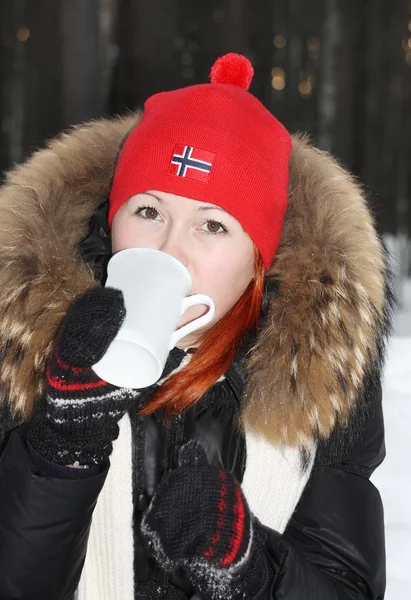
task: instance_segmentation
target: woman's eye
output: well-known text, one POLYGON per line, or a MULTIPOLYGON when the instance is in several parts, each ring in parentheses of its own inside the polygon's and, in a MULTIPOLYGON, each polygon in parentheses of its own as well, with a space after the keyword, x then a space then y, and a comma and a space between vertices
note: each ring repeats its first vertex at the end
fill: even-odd
POLYGON ((153 207, 147 206, 141 206, 143 207, 139 207, 136 211, 136 214, 148 220, 156 220, 156 219, 159 215, 158 211, 153 207))
POLYGON ((227 230, 222 223, 212 220, 207 220, 206 224, 207 228, 207 229, 206 233, 215 235, 218 234, 226 233, 228 231, 227 230))
MULTIPOLYGON (((161 216, 157 209, 151 206, 142 206, 137 208, 135 212, 136 215, 146 220, 150 220, 155 221, 161 216)), ((226 228, 222 223, 214 220, 207 220, 204 225, 206 225, 206 229, 203 231, 207 234, 214 235, 220 235, 228 232, 226 228)))

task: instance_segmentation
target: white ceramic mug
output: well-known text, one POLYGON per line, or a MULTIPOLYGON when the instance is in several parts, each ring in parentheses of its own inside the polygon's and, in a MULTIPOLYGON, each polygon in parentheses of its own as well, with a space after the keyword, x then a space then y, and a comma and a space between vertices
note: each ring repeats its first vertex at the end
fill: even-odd
POLYGON ((145 248, 130 248, 117 253, 109 260, 106 286, 122 290, 126 311, 126 317, 117 335, 100 361, 93 366, 95 373, 104 380, 119 387, 144 388, 158 381, 162 373, 169 353, 179 340, 213 320, 215 312, 214 302, 209 296, 199 294, 188 296, 192 287, 192 279, 186 267, 172 256, 157 250, 145 248), (190 307, 199 304, 207 305, 209 309, 207 313, 176 330, 182 315, 190 307))

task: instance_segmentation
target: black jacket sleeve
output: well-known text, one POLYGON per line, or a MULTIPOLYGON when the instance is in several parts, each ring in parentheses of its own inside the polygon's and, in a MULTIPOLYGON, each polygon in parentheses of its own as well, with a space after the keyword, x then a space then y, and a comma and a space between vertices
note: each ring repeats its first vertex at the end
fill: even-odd
POLYGON ((377 405, 372 416, 365 421, 357 441, 352 444, 338 463, 325 465, 313 472, 296 509, 283 535, 266 528, 266 555, 271 568, 269 591, 257 596, 258 600, 326 600, 383 600, 385 591, 385 549, 383 507, 379 493, 369 479, 373 471, 382 461, 385 455, 383 418, 381 404, 381 387, 379 382, 373 392, 377 405))
POLYGON ((85 558, 92 513, 108 472, 108 466, 96 476, 85 479, 64 479, 41 476, 28 454, 24 443, 25 425, 13 431, 0 459, 0 600, 71 600, 78 585, 85 558))

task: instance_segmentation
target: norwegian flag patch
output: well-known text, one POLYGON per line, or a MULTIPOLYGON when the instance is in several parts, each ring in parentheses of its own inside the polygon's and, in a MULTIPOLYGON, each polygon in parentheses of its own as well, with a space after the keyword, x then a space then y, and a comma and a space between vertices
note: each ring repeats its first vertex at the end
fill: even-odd
POLYGON ((169 167, 168 174, 195 180, 206 183, 212 168, 215 157, 214 153, 190 146, 185 146, 177 143, 174 150, 169 167))

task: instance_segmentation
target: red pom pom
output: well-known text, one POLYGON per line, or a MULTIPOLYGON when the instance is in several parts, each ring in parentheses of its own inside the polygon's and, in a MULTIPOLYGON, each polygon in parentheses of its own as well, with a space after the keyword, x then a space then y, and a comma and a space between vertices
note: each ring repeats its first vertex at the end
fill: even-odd
POLYGON ((229 53, 217 59, 212 68, 210 75, 211 83, 221 83, 237 85, 238 86, 245 90, 249 89, 254 74, 254 70, 250 62, 245 56, 234 53, 229 53))

